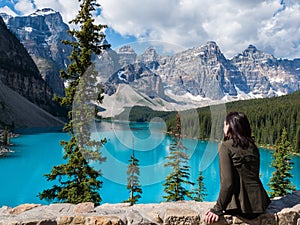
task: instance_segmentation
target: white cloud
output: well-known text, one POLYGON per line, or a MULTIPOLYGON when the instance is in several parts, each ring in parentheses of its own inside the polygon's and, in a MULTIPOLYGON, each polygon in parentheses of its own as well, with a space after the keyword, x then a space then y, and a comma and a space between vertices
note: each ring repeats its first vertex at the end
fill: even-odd
POLYGON ((48 1, 42 0, 34 0, 37 9, 46 8, 52 8, 52 9, 61 13, 64 20, 67 23, 75 17, 78 12, 79 8, 79 4, 78 0, 46 0, 48 1))
POLYGON ((244 50, 249 44, 253 44, 265 50, 274 49, 273 54, 277 57, 300 57, 299 45, 300 35, 300 17, 299 0, 285 0, 285 6, 282 5, 280 0, 253 0, 249 1, 231 0, 225 0, 221 1, 217 0, 148 0, 110 0, 101 2, 103 9, 102 17, 104 22, 122 35, 132 35, 140 39, 154 39, 177 44, 189 47, 202 45, 211 40, 216 41, 227 57, 231 57, 236 54, 244 50))
POLYGON ((33 12, 34 10, 34 4, 30 1, 32 0, 19 0, 15 5, 15 9, 23 14, 28 14, 33 12))
MULTIPOLYGON (((27 15, 32 13, 38 9, 47 8, 52 8, 52 9, 61 13, 64 20, 67 23, 72 19, 75 17, 78 12, 79 8, 79 2, 76 0, 50 0, 44 1, 46 0, 18 0, 14 5, 14 10, 21 14, 22 15, 27 15)), ((5 7, 1 9, 2 11, 7 10, 8 7, 5 7)), ((6 11, 11 13, 7 13, 12 15, 12 10, 10 11, 6 11)))
POLYGON ((300 4, 296 5, 287 6, 284 11, 282 11, 274 16, 273 18, 265 22, 259 29, 258 37, 258 41, 262 48, 269 48, 273 50, 273 55, 283 57, 288 53, 289 57, 293 58, 300 57, 300 22, 299 24, 300 18, 300 4))
MULTIPOLYGON (((216 41, 224 55, 229 58, 243 51, 250 43, 262 50, 267 51, 276 57, 289 58, 293 58, 300 57, 300 0, 251 0, 247 1, 233 0, 145 0, 96 0, 102 5, 102 14, 95 20, 108 25, 118 33, 124 36, 133 36, 140 40, 156 40, 182 46, 186 48, 203 45, 208 41, 216 41)), ((61 13, 66 23, 74 18, 77 13, 79 8, 78 0, 19 0, 14 8, 25 14, 32 13, 35 9, 49 7, 61 13)))

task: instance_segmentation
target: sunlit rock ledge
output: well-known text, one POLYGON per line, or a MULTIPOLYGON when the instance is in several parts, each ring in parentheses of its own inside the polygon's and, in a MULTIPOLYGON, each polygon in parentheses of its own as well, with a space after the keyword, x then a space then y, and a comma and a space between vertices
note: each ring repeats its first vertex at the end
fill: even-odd
MULTIPOLYGON (((204 213, 215 204, 212 202, 206 202, 184 201, 179 202, 152 204, 139 204, 132 206, 124 203, 118 204, 103 204, 95 208, 93 203, 88 202, 75 205, 66 203, 45 205, 33 204, 25 204, 12 208, 4 206, 0 209, 0 225, 105 225, 142 224, 146 225, 159 224, 172 225, 170 224, 191 225, 204 225, 204 213)), ((282 198, 273 200, 266 213, 253 220, 249 220, 227 215, 221 218, 221 220, 214 225, 228 224, 235 225, 235 224, 244 225, 300 225, 300 191, 297 191, 292 194, 282 198)))

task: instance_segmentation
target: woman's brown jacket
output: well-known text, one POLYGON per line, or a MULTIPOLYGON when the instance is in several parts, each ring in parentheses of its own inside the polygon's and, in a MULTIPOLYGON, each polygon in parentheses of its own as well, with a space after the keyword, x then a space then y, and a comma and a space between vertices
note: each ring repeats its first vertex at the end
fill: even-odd
POLYGON ((259 150, 254 144, 250 143, 250 145, 246 150, 239 147, 233 147, 233 141, 231 139, 221 143, 219 146, 220 168, 220 175, 221 187, 217 203, 211 211, 219 215, 220 215, 232 210, 238 212, 247 214, 258 213, 263 213, 269 204, 270 200, 259 178, 260 160, 259 150))

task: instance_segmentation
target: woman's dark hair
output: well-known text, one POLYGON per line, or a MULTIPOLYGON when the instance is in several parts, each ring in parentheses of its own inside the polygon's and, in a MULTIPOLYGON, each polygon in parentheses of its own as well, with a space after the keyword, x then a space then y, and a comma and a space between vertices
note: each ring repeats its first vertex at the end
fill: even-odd
POLYGON ((232 112, 228 113, 225 119, 226 124, 230 125, 229 126, 227 134, 225 134, 224 140, 233 139, 233 147, 241 147, 245 149, 249 146, 249 142, 253 143, 254 145, 254 141, 251 136, 251 129, 249 121, 247 117, 244 113, 240 112, 232 112))

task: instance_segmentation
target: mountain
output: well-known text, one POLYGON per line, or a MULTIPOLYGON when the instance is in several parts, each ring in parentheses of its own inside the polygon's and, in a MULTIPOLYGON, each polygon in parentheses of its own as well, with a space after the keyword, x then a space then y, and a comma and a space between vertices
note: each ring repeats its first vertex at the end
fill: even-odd
POLYGON ((37 66, 43 78, 53 90, 56 94, 63 95, 64 93, 64 84, 59 74, 61 69, 66 69, 66 67, 69 63, 68 57, 72 51, 71 47, 61 43, 62 40, 67 40, 71 41, 73 40, 67 32, 69 29, 68 25, 64 23, 60 13, 48 8, 38 10, 27 16, 18 16, 14 17, 2 14, 10 31, 15 34, 27 50, 37 66))
POLYGON ((22 96, 15 91, 5 85, 0 82, 0 127, 8 126, 13 128, 34 127, 62 126, 63 126, 63 122, 46 111, 31 102, 27 99, 22 96))
POLYGON ((242 53, 230 60, 225 58, 221 51, 215 42, 209 42, 205 45, 200 47, 193 48, 180 52, 173 56, 162 57, 157 56, 151 60, 152 53, 149 54, 149 49, 141 57, 148 60, 146 61, 153 71, 161 76, 163 83, 167 85, 167 89, 176 95, 183 95, 188 93, 194 96, 198 96, 215 100, 219 100, 223 98, 238 98, 242 94, 255 97, 270 97, 290 93, 299 89, 300 85, 300 69, 299 65, 300 59, 294 61, 277 59, 271 55, 261 52, 251 45, 242 53))
MULTIPOLYGON (((1 114, 0 121, 0 125, 20 126, 17 124, 18 118, 13 113, 17 108, 23 104, 21 99, 27 99, 32 104, 25 104, 29 107, 26 109, 20 107, 20 114, 24 113, 29 119, 34 120, 35 113, 30 114, 25 114, 25 112, 30 112, 30 109, 36 108, 40 108, 40 111, 44 111, 44 115, 51 113, 51 114, 56 115, 62 110, 57 104, 52 101, 53 95, 53 91, 42 78, 36 65, 22 44, 6 26, 1 17, 0 18, 0 79, 1 89, 0 104, 1 110, 5 110, 1 114), (4 93, 11 93, 12 97, 4 93), (16 109, 11 109, 12 105, 16 109)), ((49 119, 49 123, 54 120, 49 119)), ((48 115, 45 119, 50 118, 48 115)))
MULTIPOLYGON (((211 41, 202 46, 193 48, 171 55, 166 55, 160 54, 152 47, 147 48, 144 53, 138 55, 131 46, 124 46, 114 51, 110 49, 100 56, 96 64, 101 66, 101 82, 105 83, 106 91, 105 101, 102 107, 109 108, 112 102, 120 108, 132 107, 132 102, 123 99, 129 99, 132 93, 140 93, 144 96, 140 99, 148 98, 147 102, 151 101, 152 109, 159 110, 159 106, 163 110, 181 110, 225 102, 233 101, 242 99, 265 98, 284 95, 296 91, 300 89, 300 59, 289 60, 285 59, 278 59, 271 55, 258 50, 255 46, 251 45, 241 53, 231 59, 227 59, 223 54, 218 46, 215 42, 211 41), (124 97, 112 97, 115 95, 124 97), (123 87, 128 84, 128 88, 123 87), (128 92, 129 87, 132 91, 128 92), (122 88, 118 87, 122 84, 122 88)), ((136 105, 143 105, 145 101, 136 101, 136 105)), ((101 115, 108 116, 104 109, 101 115)), ((108 111, 112 117, 114 113, 110 109, 108 111)))
MULTIPOLYGON (((100 72, 99 79, 105 86, 105 102, 102 107, 107 110, 111 103, 119 104, 121 108, 131 107, 128 100, 134 92, 155 107, 160 107, 165 110, 184 109, 193 108, 226 101, 234 101, 242 99, 263 98, 284 95, 300 89, 300 59, 289 60, 285 59, 279 59, 258 49, 251 44, 242 52, 230 59, 225 57, 217 43, 210 41, 203 45, 168 55, 164 54, 152 47, 147 48, 142 54, 136 52, 132 46, 126 45, 116 50, 108 49, 99 57, 95 60, 100 72), (121 91, 133 89, 127 93, 121 91), (124 97, 117 99, 116 95, 124 97), (129 88, 123 88, 126 84, 129 88)), ((16 17, 5 15, 5 20, 10 30, 17 35, 37 65, 43 77, 56 93, 63 94, 63 82, 59 77, 59 69, 66 69, 71 49, 67 46, 61 44, 61 40, 72 40, 67 33, 68 27, 63 21, 60 14, 51 9, 41 9, 28 16, 16 17)), ((104 110, 103 114, 109 111, 104 110)))
POLYGON ((300 89, 300 59, 290 60, 286 60, 278 59, 271 55, 263 52, 259 50, 253 45, 249 45, 247 49, 233 58, 231 62, 240 72, 244 74, 246 78, 246 82, 248 85, 252 94, 264 97, 268 97, 281 95, 293 92, 300 89))

